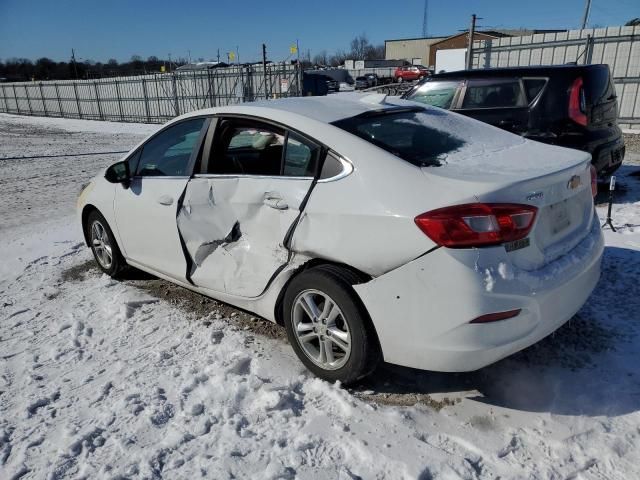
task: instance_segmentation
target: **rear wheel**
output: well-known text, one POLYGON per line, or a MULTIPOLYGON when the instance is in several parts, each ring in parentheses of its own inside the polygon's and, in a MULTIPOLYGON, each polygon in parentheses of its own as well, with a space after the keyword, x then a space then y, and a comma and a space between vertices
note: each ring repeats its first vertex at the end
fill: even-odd
POLYGON ((375 369, 380 357, 377 339, 365 310, 351 286, 359 281, 358 276, 347 270, 334 266, 326 265, 311 269, 294 278, 287 288, 284 299, 284 317, 288 338, 295 352, 306 367, 317 376, 329 381, 339 381, 346 385, 363 377, 375 369))
POLYGON ((101 270, 112 277, 118 277, 126 268, 126 262, 119 249, 114 236, 104 217, 97 211, 97 210, 93 210, 89 215, 85 225, 85 229, 91 250, 98 265, 101 270))
POLYGON ((404 80, 404 78, 402 77, 397 77, 396 79, 397 83, 402 83, 404 80))

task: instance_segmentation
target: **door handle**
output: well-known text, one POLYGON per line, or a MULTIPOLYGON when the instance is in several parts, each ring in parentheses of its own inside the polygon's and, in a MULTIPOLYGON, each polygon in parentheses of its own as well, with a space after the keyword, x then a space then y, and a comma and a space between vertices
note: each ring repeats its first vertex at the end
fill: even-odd
POLYGON ((173 204, 173 198, 168 195, 162 195, 157 199, 158 203, 165 206, 169 206, 173 204))
POLYGON ((272 192, 265 193, 263 202, 265 205, 278 210, 284 210, 288 209, 288 204, 284 200, 278 193, 272 192))

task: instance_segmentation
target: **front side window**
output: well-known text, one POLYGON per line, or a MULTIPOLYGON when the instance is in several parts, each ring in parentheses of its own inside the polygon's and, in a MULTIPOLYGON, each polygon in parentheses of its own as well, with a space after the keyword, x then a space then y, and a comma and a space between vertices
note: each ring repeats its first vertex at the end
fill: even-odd
POLYGON ((144 145, 138 161, 137 176, 188 176, 189 159, 196 144, 205 121, 204 117, 178 123, 167 128, 151 139, 144 145))
POLYGON ((457 81, 427 81, 408 96, 407 99, 441 108, 448 109, 450 108, 455 94, 461 82, 457 81))
POLYGON ((276 127, 258 122, 225 120, 218 127, 217 137, 214 147, 214 155, 213 162, 210 162, 208 173, 217 174, 256 175, 264 175, 269 176, 280 175, 285 141, 285 131, 276 127))
POLYGON ((505 108, 525 106, 524 96, 518 79, 506 79, 504 80, 486 80, 472 81, 468 84, 462 106, 465 109, 490 108, 505 108))

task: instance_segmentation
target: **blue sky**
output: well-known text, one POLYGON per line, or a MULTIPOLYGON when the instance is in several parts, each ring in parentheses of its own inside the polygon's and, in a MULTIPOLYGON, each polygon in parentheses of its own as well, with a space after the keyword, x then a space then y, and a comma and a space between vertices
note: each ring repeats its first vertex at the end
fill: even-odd
MULTIPOLYGON (((68 60, 71 48, 75 48, 77 58, 106 61, 110 58, 127 61, 132 55, 166 57, 171 52, 172 58, 187 57, 189 49, 193 58, 213 59, 220 48, 221 57, 238 46, 241 62, 260 59, 261 43, 267 43, 270 60, 280 60, 289 56, 289 46, 298 39, 303 52, 310 48, 312 56, 324 49, 331 53, 337 49, 348 49, 350 40, 356 35, 364 32, 373 43, 383 43, 385 39, 420 37, 422 26, 423 0, 383 1, 367 0, 265 1, 243 0, 137 0, 0 0, 0 59, 23 57, 34 59, 44 56, 58 60, 68 60)), ((449 35, 467 27, 472 12, 484 18, 478 24, 489 28, 575 28, 579 26, 585 0, 429 0, 429 35, 449 35)), ((620 25, 634 17, 640 17, 640 0, 594 0, 589 25, 620 25)))

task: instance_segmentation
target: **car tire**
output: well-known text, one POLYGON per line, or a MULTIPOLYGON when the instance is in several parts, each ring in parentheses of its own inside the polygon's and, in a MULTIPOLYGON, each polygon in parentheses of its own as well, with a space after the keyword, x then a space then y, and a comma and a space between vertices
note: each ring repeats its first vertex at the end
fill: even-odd
POLYGON ((397 77, 396 79, 397 83, 403 83, 404 79, 403 77, 397 77))
POLYGON ((375 369, 381 357, 377 336, 365 308, 351 286, 361 282, 361 278, 356 274, 343 268, 331 265, 322 265, 303 272, 294 278, 288 286, 284 296, 283 313, 288 339, 298 357, 307 368, 318 377, 331 382, 339 381, 346 386, 366 376, 375 369), (312 303, 319 315, 313 320, 309 312, 313 310, 312 303))
POLYGON ((88 216, 84 227, 87 240, 94 256, 96 262, 101 271, 114 278, 118 278, 127 270, 127 265, 125 260, 120 251, 114 236, 105 218, 97 210, 93 210, 88 216))

